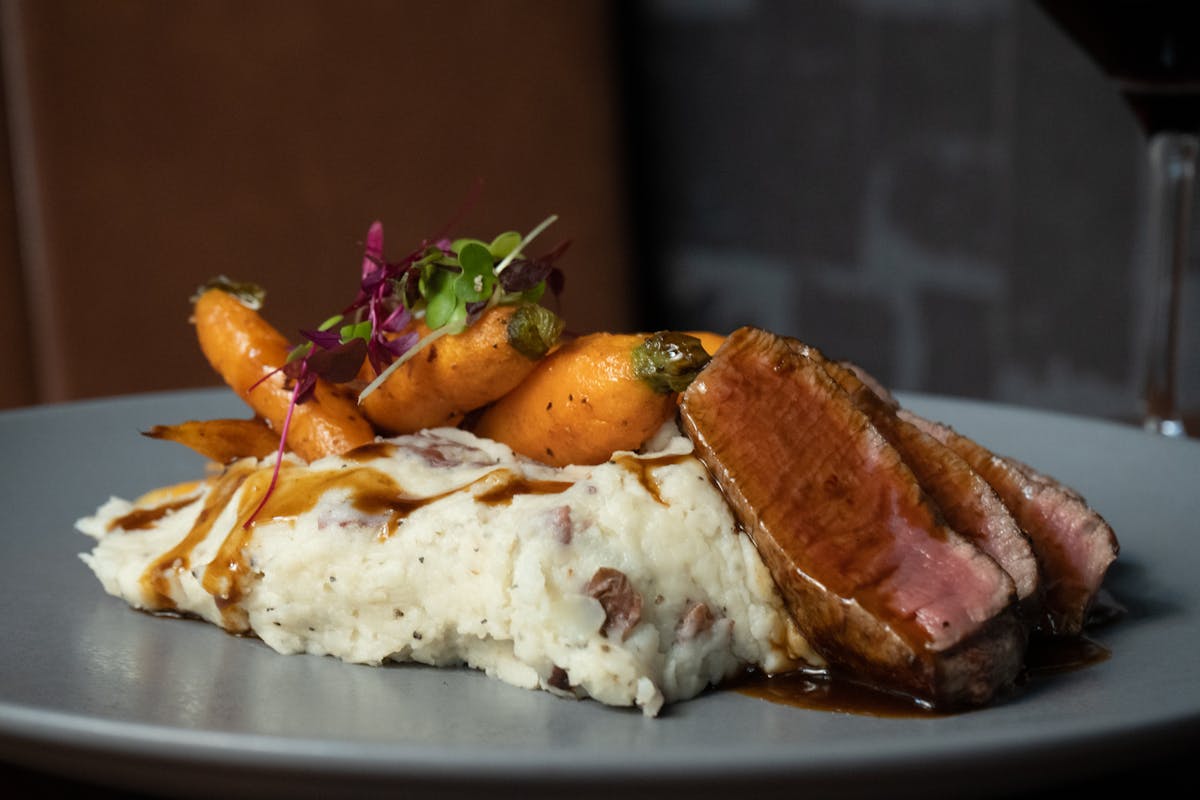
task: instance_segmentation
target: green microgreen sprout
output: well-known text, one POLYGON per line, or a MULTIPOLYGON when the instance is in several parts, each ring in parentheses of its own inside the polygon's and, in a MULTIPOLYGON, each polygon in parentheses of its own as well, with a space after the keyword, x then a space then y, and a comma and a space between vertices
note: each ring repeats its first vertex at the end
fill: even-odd
MULTIPOLYGON (((417 315, 422 315, 430 332, 389 364, 359 394, 360 403, 414 355, 441 337, 462 332, 484 311, 497 305, 539 300, 547 284, 545 277, 528 287, 518 283, 516 290, 506 290, 500 274, 518 259, 529 244, 558 219, 551 214, 524 237, 512 231, 500 234, 489 243, 474 239, 458 239, 439 252, 427 252, 412 263, 417 272, 417 302, 408 304, 417 315)), ((406 298, 410 279, 407 271, 401 279, 399 293, 406 298)))
MULTIPOLYGON (((359 394, 360 403, 414 355, 443 336, 462 332, 487 310, 497 305, 538 302, 548 285, 557 294, 562 284, 562 274, 553 264, 565 250, 565 243, 539 259, 522 258, 523 250, 558 218, 551 214, 524 237, 508 230, 488 242, 472 239, 426 241, 397 264, 383 260, 383 229, 378 221, 368 228, 359 294, 344 312, 329 317, 315 329, 302 331, 306 341, 291 350, 284 365, 263 378, 281 372, 292 380, 292 392, 271 481, 260 503, 243 524, 248 529, 276 486, 294 408, 311 397, 319 378, 331 383, 349 383, 357 379, 365 360, 378 374, 359 394), (413 319, 422 317, 430 332, 420 339, 409 327, 413 319)), ((523 353, 545 352, 561 330, 561 322, 547 311, 544 315, 522 314, 518 328, 523 353)), ((252 309, 261 307, 263 291, 252 284, 240 284, 221 276, 203 288, 220 288, 233 293, 252 309)))

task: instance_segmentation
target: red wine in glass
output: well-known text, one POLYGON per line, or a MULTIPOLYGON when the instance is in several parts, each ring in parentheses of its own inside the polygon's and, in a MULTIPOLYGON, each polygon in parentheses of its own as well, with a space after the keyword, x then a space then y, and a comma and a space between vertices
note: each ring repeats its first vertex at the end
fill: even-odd
POLYGON ((1151 187, 1149 203, 1151 252, 1147 262, 1148 283, 1140 290, 1145 304, 1144 427, 1168 435, 1185 435, 1178 399, 1178 373, 1180 357, 1180 307, 1183 279, 1187 263, 1197 155, 1200 150, 1200 0, 1038 0, 1042 8, 1112 80, 1134 112, 1148 139, 1151 187))
POLYGON ((1039 4, 1112 80, 1134 110, 1143 129, 1151 135, 1160 131, 1200 131, 1200 4, 1194 0, 1039 0, 1039 4))

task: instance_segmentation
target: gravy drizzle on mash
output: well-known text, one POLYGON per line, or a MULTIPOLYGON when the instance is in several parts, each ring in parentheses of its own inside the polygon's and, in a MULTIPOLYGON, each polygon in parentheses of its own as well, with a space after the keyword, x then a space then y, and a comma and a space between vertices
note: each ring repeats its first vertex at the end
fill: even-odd
POLYGON ((253 633, 279 652, 327 654, 352 662, 411 661, 442 666, 464 664, 515 685, 658 713, 665 702, 687 699, 752 667, 773 673, 821 663, 795 628, 767 570, 683 435, 671 424, 642 454, 620 453, 603 465, 554 468, 514 455, 507 447, 454 428, 388 439, 306 465, 288 456, 272 495, 252 522, 245 524, 266 490, 274 459, 243 459, 198 484, 154 492, 135 503, 114 499, 78 526, 100 541, 84 558, 108 591, 142 610, 192 614, 239 634, 253 633), (610 592, 614 575, 636 608, 610 592))

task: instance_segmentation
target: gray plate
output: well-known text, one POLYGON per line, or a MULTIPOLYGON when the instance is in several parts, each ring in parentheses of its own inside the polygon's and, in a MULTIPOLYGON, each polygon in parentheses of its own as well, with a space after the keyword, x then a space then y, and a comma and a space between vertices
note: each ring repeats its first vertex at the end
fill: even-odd
POLYGON ((131 497, 156 486, 199 476, 203 461, 178 446, 144 439, 137 432, 157 423, 247 414, 229 392, 204 390, 52 406, 0 413, 0 609, 0 759, 112 785, 177 794, 406 795, 575 795, 705 794, 785 785, 811 798, 829 790, 843 797, 924 794, 940 789, 1011 790, 1130 765, 1181 747, 1200 732, 1200 536, 1200 443, 1156 439, 1133 429, 1024 410, 918 396, 905 398, 913 410, 951 423, 1001 452, 1021 458, 1079 488, 1115 527, 1124 549, 1107 585, 1130 613, 1094 634, 1112 653, 1111 659, 1083 670, 1033 682, 1014 699, 986 710, 942 718, 884 718, 806 711, 721 690, 669 709, 659 719, 508 687, 466 670, 354 666, 319 657, 278 655, 254 639, 234 638, 206 624, 145 616, 106 595, 77 556, 90 542, 71 526, 112 494, 131 497))

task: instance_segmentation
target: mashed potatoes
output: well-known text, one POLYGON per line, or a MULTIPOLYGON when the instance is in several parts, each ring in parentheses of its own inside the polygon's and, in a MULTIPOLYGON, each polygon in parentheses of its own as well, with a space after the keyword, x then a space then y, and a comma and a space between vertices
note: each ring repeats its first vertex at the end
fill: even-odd
POLYGON ((509 683, 658 713, 664 703, 688 698, 753 664, 773 673, 793 668, 800 660, 819 665, 791 621, 770 576, 684 437, 669 425, 643 454, 620 453, 602 466, 553 469, 517 457, 505 446, 451 428, 377 442, 343 457, 329 457, 307 465, 287 460, 267 503, 246 526, 270 484, 273 460, 237 462, 205 482, 155 491, 135 503, 113 498, 77 527, 99 543, 83 557, 108 591, 140 609, 189 612, 235 632, 252 632, 281 653, 327 654, 352 662, 412 661, 435 665, 468 665, 509 683))

